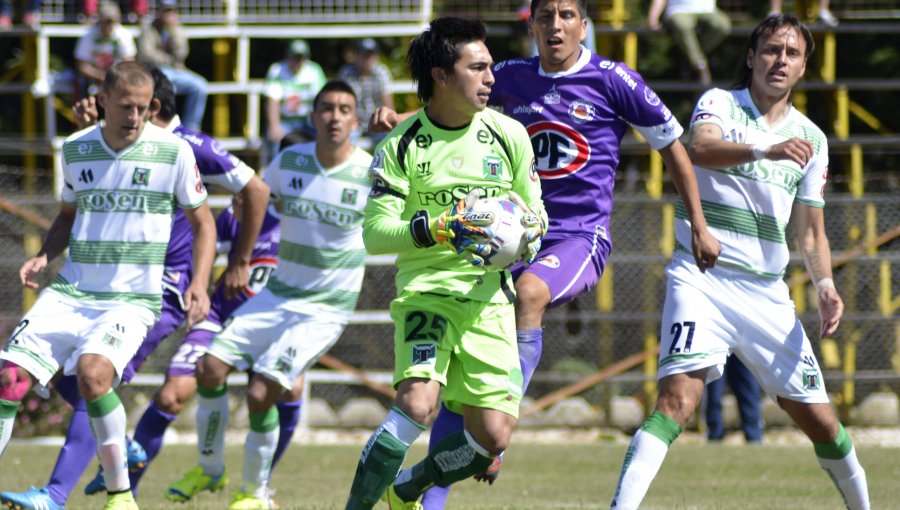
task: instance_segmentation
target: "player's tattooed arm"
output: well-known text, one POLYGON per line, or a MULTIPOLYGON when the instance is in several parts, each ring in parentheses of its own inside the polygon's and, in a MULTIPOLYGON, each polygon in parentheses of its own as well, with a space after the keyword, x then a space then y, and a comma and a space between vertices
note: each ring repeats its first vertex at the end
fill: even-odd
POLYGON ((832 267, 830 245, 825 230, 823 209, 796 202, 794 209, 794 217, 795 225, 798 235, 799 249, 810 277, 816 288, 818 296, 818 308, 821 320, 821 328, 820 333, 822 337, 832 334, 838 327, 843 311, 843 303, 840 296, 835 287, 832 277, 832 267))

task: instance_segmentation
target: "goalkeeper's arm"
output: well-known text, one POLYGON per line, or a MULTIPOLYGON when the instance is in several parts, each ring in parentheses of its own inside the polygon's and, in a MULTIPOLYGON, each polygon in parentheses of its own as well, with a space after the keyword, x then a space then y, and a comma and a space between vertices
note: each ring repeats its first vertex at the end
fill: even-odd
POLYGON ((405 202, 400 198, 390 195, 384 195, 376 198, 369 197, 364 211, 363 238, 367 252, 374 255, 397 253, 417 249, 410 232, 410 222, 400 218, 405 202))

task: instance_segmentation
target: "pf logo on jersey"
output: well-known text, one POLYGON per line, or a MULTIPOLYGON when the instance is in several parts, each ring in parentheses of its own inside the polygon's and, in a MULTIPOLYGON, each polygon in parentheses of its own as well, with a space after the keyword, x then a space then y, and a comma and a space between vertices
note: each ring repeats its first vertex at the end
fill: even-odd
POLYGON ((270 276, 274 271, 277 266, 277 258, 273 257, 257 257, 250 260, 250 269, 248 282, 244 289, 244 293, 249 297, 253 297, 265 287, 270 276))
POLYGON ((548 121, 541 121, 528 126, 527 130, 531 138, 534 152, 537 172, 541 179, 553 179, 565 177, 582 169, 590 157, 591 148, 587 140, 582 134, 571 127, 558 122, 548 121))

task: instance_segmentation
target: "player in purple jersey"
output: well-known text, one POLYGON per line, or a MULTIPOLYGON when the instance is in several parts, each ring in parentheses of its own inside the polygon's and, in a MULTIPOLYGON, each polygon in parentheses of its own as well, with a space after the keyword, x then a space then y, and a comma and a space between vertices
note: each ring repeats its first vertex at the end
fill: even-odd
MULTIPOLYGON (((158 70, 151 71, 154 81, 154 103, 159 103, 151 114, 151 123, 169 129, 187 141, 193 150, 201 178, 207 184, 216 183, 238 194, 250 207, 245 207, 243 228, 234 245, 227 268, 217 283, 217 291, 230 299, 237 298, 249 282, 251 261, 255 243, 266 214, 269 188, 252 170, 206 135, 188 129, 181 125, 175 113, 175 98, 173 86, 158 70)), ((95 448, 84 403, 78 394, 74 377, 61 377, 56 384, 57 390, 74 408, 66 439, 48 485, 43 488, 32 488, 27 491, 0 493, 0 502, 24 509, 35 508, 62 509, 71 492, 90 462, 95 448)), ((148 334, 141 346, 122 374, 122 382, 127 383, 154 349, 185 320, 185 312, 181 297, 191 281, 193 264, 191 249, 192 237, 190 224, 180 210, 174 219, 165 261, 163 304, 160 318, 148 334)), ((167 372, 166 384, 161 388, 151 404, 151 409, 159 401, 168 393, 177 396, 187 393, 181 403, 192 395, 193 374, 188 377, 167 372)), ((86 99, 74 108, 75 118, 86 125, 96 122, 98 116, 95 102, 86 99)), ((129 446, 130 461, 147 461, 139 446, 129 446)), ((92 485, 90 494, 106 489, 99 473, 92 485)), ((131 489, 136 493, 136 483, 132 481, 131 489)))
MULTIPOLYGON (((536 261, 527 267, 521 264, 511 270, 516 281, 518 345, 525 390, 541 356, 543 315, 549 307, 559 306, 590 290, 599 280, 612 247, 609 225, 615 170, 618 164, 620 140, 630 126, 639 131, 653 148, 659 151, 687 208, 693 227, 693 255, 701 270, 715 266, 719 251, 718 241, 708 232, 700 205, 696 181, 688 155, 678 138, 684 130, 656 94, 645 84, 639 74, 623 64, 595 55, 581 45, 586 36, 586 4, 584 0, 532 0, 530 26, 540 54, 536 57, 496 63, 489 103, 526 125, 531 138, 543 195, 550 222, 536 261)), ((462 417, 442 407, 432 427, 430 445, 462 427, 462 417)), ((443 508, 448 489, 433 486, 425 495, 421 503, 428 510, 443 508)), ((379 109, 370 123, 391 126, 398 120, 395 113, 379 109)), ((499 466, 497 461, 480 479, 493 483, 499 466)))

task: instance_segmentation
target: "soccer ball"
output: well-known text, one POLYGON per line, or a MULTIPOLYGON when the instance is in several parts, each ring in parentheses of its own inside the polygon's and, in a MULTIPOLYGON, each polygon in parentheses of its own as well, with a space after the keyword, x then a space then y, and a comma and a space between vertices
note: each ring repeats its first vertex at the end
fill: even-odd
POLYGON ((505 269, 521 259, 527 247, 526 230, 522 223, 522 219, 525 213, 523 209, 508 199, 499 197, 480 199, 470 208, 466 211, 465 215, 475 215, 481 218, 487 216, 491 222, 486 226, 493 232, 493 237, 487 241, 491 248, 491 253, 485 257, 485 268, 492 270, 501 270, 505 269))

